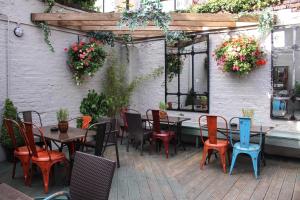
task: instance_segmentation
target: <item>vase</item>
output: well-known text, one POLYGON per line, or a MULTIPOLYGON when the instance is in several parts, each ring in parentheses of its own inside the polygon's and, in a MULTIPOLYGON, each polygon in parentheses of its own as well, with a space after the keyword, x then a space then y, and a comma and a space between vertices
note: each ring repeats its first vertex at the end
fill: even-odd
POLYGON ((62 133, 67 133, 68 129, 68 121, 62 121, 58 123, 58 128, 61 134, 62 133))

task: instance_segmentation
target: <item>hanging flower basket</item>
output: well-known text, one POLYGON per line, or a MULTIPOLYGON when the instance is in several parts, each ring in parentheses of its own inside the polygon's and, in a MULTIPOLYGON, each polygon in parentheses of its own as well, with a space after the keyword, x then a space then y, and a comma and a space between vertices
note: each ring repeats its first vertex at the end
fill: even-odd
POLYGON ((92 77, 103 65, 106 57, 106 53, 103 48, 103 44, 101 42, 94 39, 91 39, 89 43, 82 42, 72 44, 72 45, 69 49, 65 48, 65 51, 69 52, 68 53, 69 59, 67 62, 73 74, 73 77, 77 85, 79 85, 82 83, 85 76, 89 76, 92 77))
POLYGON ((247 74, 257 68, 266 64, 265 53, 261 49, 258 41, 251 37, 244 36, 240 36, 236 38, 232 38, 222 43, 215 51, 215 55, 214 55, 220 70, 224 72, 229 72, 243 76, 247 74))

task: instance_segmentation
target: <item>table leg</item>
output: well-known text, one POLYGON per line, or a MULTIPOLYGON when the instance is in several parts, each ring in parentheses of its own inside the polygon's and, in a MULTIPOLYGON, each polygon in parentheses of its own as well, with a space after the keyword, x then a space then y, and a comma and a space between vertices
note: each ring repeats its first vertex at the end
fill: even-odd
POLYGON ((182 131, 181 133, 182 129, 182 123, 177 123, 177 133, 178 147, 182 146, 184 151, 186 150, 183 142, 182 141, 182 131))
POLYGON ((264 151, 265 145, 265 134, 262 134, 262 140, 261 155, 261 161, 262 161, 264 166, 266 166, 265 155, 264 151))

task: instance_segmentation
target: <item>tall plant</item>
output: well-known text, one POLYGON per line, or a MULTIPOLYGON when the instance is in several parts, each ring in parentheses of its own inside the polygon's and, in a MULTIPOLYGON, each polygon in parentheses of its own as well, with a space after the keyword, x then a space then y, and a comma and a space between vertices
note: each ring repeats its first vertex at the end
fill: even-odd
MULTIPOLYGON (((3 118, 18 120, 17 117, 17 109, 14 105, 12 101, 10 99, 6 99, 5 101, 4 108, 3 118)), ((13 147, 12 141, 8 134, 6 129, 4 123, 2 123, 1 130, 0 142, 5 148, 12 149, 13 147)), ((22 137, 17 129, 14 129, 14 131, 16 139, 17 146, 20 146, 24 144, 24 141, 22 137)))
POLYGON ((137 77, 136 77, 131 81, 129 81, 126 75, 127 69, 125 65, 118 63, 115 59, 111 59, 109 63, 106 74, 106 78, 103 83, 104 87, 104 93, 107 97, 108 109, 108 116, 114 116, 118 113, 120 109, 129 105, 130 99, 135 89, 143 82, 150 79, 154 79, 163 74, 163 67, 160 67, 152 71, 151 73, 137 77))

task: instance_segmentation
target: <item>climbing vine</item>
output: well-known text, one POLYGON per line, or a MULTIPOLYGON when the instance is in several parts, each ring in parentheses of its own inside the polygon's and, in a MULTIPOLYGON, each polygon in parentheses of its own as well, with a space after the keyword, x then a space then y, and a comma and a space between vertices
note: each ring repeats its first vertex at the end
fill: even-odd
POLYGON ((169 24, 171 20, 171 16, 169 14, 162 11, 163 7, 159 0, 142 0, 140 8, 136 9, 137 10, 124 9, 121 15, 121 18, 119 24, 121 26, 126 26, 133 30, 140 26, 146 26, 151 22, 155 23, 154 24, 165 32, 167 32, 169 28, 169 24))

